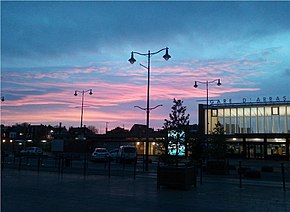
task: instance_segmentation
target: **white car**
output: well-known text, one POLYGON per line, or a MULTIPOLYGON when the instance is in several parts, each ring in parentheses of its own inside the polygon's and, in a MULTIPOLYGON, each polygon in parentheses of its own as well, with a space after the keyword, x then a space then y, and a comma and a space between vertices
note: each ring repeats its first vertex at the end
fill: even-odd
POLYGON ((120 146, 118 154, 117 161, 122 163, 125 162, 132 162, 136 161, 137 157, 137 150, 135 146, 131 146, 127 145, 128 146, 120 146))
POLYGON ((109 161, 110 159, 110 154, 106 148, 95 148, 95 149, 91 156, 91 161, 109 161))
POLYGON ((38 147, 27 147, 19 152, 21 153, 19 154, 24 155, 42 155, 43 153, 42 149, 38 147))

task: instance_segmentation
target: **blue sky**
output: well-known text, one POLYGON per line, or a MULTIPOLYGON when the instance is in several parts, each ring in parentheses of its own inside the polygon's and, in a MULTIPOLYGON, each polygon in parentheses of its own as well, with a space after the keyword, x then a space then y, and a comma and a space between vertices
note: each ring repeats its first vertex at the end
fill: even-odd
POLYGON ((131 127, 134 123, 145 124, 145 112, 134 108, 135 105, 146 107, 147 70, 138 64, 147 64, 147 58, 135 54, 136 63, 132 66, 128 61, 131 51, 145 53, 149 50, 153 52, 165 47, 169 47, 170 60, 164 61, 162 57, 165 51, 153 56, 151 62, 151 74, 150 107, 163 103, 163 106, 151 111, 150 127, 161 128, 170 111, 173 98, 182 99, 190 116, 191 124, 197 123, 197 104, 206 97, 205 85, 193 89, 194 81, 205 81, 220 78, 223 86, 211 84, 209 89, 210 99, 232 99, 232 102, 241 102, 242 98, 283 97, 290 99, 290 2, 93 2, 12 2, 1 1, 1 94, 7 100, 2 103, 2 123, 7 124, 26 122, 37 124, 41 123, 54 125, 60 122, 67 126, 80 126, 80 96, 73 96, 75 90, 93 89, 93 96, 85 95, 85 105, 84 124, 95 126, 102 131, 107 121, 110 129, 119 126, 131 127))

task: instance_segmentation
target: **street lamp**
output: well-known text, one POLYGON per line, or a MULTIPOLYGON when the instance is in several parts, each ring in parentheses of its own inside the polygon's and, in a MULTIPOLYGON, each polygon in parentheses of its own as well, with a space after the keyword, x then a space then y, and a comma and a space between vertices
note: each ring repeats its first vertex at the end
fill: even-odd
MULTIPOLYGON (((83 110, 84 104, 84 94, 88 92, 89 92, 89 96, 90 95, 94 94, 92 93, 92 89, 88 89, 90 90, 84 90, 80 91, 76 90, 75 91, 74 95, 77 96, 79 92, 80 93, 82 94, 81 107, 81 117, 80 128, 82 128, 83 122, 83 114, 84 108, 83 110)), ((86 141, 84 143, 84 150, 85 154, 84 159, 84 177, 86 174, 88 165, 87 160, 88 162, 87 156, 88 158, 87 151, 87 143, 84 136, 85 132, 84 131, 86 130, 84 129, 81 136, 82 140, 86 141)))
POLYGON ((162 105, 157 105, 156 107, 152 108, 150 108, 149 100, 150 82, 150 57, 161 52, 165 50, 165 54, 163 57, 166 61, 172 57, 168 54, 168 47, 161 49, 158 51, 154 52, 150 52, 150 50, 148 50, 148 53, 141 53, 132 51, 131 53, 131 57, 128 61, 132 64, 134 64, 136 61, 134 57, 134 54, 137 54, 142 56, 146 56, 148 61, 147 66, 140 64, 143 68, 147 69, 148 73, 147 88, 147 104, 146 108, 142 108, 138 106, 135 106, 138 108, 146 111, 146 134, 146 163, 145 170, 148 171, 148 163, 149 157, 148 159, 149 151, 149 117, 150 111, 162 105))
POLYGON ((84 108, 83 110, 84 104, 84 94, 88 92, 89 92, 89 96, 90 95, 94 94, 92 93, 92 89, 88 89, 90 90, 85 90, 81 91, 75 90, 75 91, 74 95, 77 96, 79 92, 80 93, 82 94, 81 109, 81 116, 80 120, 81 118, 80 124, 81 129, 83 125, 83 116, 84 108))
POLYGON ((215 82, 217 82, 217 85, 220 86, 221 84, 221 83, 220 79, 214 79, 216 80, 208 81, 195 81, 194 88, 197 88, 198 87, 198 83, 203 84, 207 85, 206 86, 206 96, 207 112, 206 116, 207 118, 206 130, 207 134, 207 144, 208 146, 208 142, 209 126, 208 113, 209 105, 208 103, 209 99, 208 101, 209 97, 209 84, 211 84, 215 82))

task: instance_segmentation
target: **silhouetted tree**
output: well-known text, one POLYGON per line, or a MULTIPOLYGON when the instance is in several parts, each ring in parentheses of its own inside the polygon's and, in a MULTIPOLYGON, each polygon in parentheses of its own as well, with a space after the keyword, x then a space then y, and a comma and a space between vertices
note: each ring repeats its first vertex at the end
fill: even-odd
POLYGON ((189 124, 189 114, 186 114, 186 106, 183 106, 183 101, 181 100, 176 100, 175 97, 173 101, 173 105, 171 108, 171 112, 169 115, 169 119, 165 119, 164 126, 164 130, 165 128, 168 132, 172 131, 173 132, 171 136, 171 137, 168 138, 168 140, 165 145, 166 151, 167 156, 168 154, 168 150, 169 148, 174 149, 176 150, 175 159, 176 165, 178 165, 179 146, 180 147, 184 147, 186 146, 186 142, 185 131, 187 128, 189 124))
POLYGON ((93 132, 93 133, 98 134, 98 130, 95 126, 89 125, 91 126, 86 127, 93 132))
POLYGON ((226 155, 226 143, 225 145, 223 134, 224 136, 224 129, 220 122, 217 122, 217 124, 215 124, 215 126, 212 132, 212 133, 214 136, 210 141, 210 151, 211 155, 217 159, 224 159, 226 155))
POLYGON ((164 128, 167 129, 179 129, 182 127, 189 125, 189 114, 186 114, 186 106, 183 106, 183 101, 181 100, 176 100, 175 97, 173 101, 173 105, 171 108, 171 112, 169 115, 170 120, 166 119, 165 118, 164 128))
POLYGON ((197 161, 202 158, 205 157, 204 146, 203 139, 201 136, 199 136, 195 137, 190 143, 189 141, 189 148, 191 152, 191 157, 192 161, 197 161))

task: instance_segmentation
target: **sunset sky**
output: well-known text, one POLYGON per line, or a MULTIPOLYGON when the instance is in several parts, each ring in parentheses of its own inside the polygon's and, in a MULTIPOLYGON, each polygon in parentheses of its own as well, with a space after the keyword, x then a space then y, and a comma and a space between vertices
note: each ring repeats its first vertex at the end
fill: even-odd
POLYGON ((138 64, 147 65, 147 57, 135 55, 136 63, 132 65, 128 62, 131 51, 144 53, 157 51, 165 47, 169 47, 170 60, 166 61, 162 58, 164 51, 151 57, 151 71, 150 108, 162 103, 164 105, 150 112, 150 127, 162 128, 165 118, 168 118, 174 98, 183 100, 189 114, 191 124, 197 123, 197 104, 205 103, 206 91, 205 85, 199 84, 198 88, 193 87, 195 81, 209 81, 220 78, 222 85, 210 84, 209 95, 211 100, 226 99, 238 103, 245 99, 286 97, 288 102, 290 98, 290 2, 129 2, 74 2, 58 1, 42 2, 5 2, 1 1, 1 96, 5 97, 1 110, 1 123, 7 125, 25 122, 33 124, 46 124, 56 125, 60 122, 67 127, 80 125, 80 117, 81 95, 73 96, 75 90, 93 90, 93 95, 85 94, 84 105, 84 124, 94 126, 103 133, 107 121, 108 128, 123 127, 130 129, 133 124, 146 124, 146 112, 133 106, 146 107, 147 70, 138 64))

